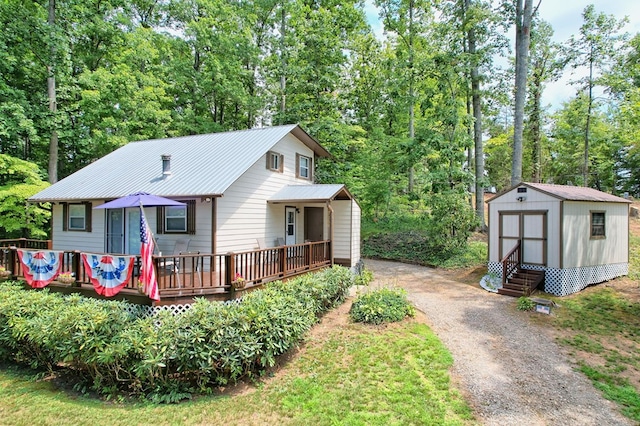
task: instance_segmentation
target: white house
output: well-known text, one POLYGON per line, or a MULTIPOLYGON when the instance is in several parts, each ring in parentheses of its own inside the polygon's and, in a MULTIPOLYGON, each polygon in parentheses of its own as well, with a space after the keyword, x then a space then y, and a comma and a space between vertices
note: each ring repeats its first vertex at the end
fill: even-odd
POLYGON ((347 266, 354 266, 360 261, 360 207, 345 186, 340 184, 324 185, 313 184, 316 158, 331 156, 320 144, 296 124, 273 127, 220 133, 131 142, 31 197, 30 202, 53 202, 52 231, 53 249, 114 253, 139 253, 140 212, 138 208, 96 210, 92 208, 107 201, 136 192, 145 192, 185 202, 187 206, 145 208, 145 215, 156 235, 160 249, 169 253, 178 239, 190 239, 189 250, 204 253, 222 253, 255 250, 260 245, 292 245, 309 241, 331 240, 333 262, 347 266))
POLYGON ((521 269, 545 270, 544 291, 556 295, 567 295, 581 290, 591 284, 603 282, 628 273, 629 251, 629 201, 591 188, 535 183, 521 183, 495 196, 489 203, 489 251, 488 270, 502 276, 504 258, 519 242, 521 249, 521 269))

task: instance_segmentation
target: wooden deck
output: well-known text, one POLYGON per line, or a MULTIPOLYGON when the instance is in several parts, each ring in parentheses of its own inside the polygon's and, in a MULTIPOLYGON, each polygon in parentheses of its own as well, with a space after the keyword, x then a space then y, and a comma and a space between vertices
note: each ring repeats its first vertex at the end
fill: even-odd
MULTIPOLYGON (((108 299, 126 299, 135 303, 161 305, 165 304, 192 303, 194 297, 203 297, 215 300, 227 300, 239 297, 245 292, 250 291, 269 281, 284 279, 323 268, 332 264, 331 251, 331 244, 329 240, 234 253, 220 254, 209 254, 193 253, 164 256, 153 256, 161 301, 154 303, 137 289, 141 258, 137 256, 132 277, 119 294, 108 299)), ((76 278, 76 282, 70 285, 54 281, 48 286, 51 290, 66 293, 79 293, 90 297, 103 298, 95 292, 82 264, 80 251, 63 251, 63 272, 72 272, 76 278)), ((0 240, 0 264, 13 273, 12 277, 23 281, 22 266, 16 253, 18 248, 33 249, 47 249, 51 246, 50 242, 20 239, 22 240, 0 240)))

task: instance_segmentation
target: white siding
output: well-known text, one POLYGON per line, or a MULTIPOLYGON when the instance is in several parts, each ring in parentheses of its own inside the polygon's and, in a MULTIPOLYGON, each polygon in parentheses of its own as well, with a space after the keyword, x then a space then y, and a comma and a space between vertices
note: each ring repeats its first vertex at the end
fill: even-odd
MULTIPOLYGON (((295 184, 312 184, 308 179, 295 179, 295 169, 296 153, 313 158, 314 152, 292 135, 288 135, 271 150, 284 155, 284 168, 283 173, 271 171, 266 168, 266 153, 235 182, 228 189, 218 201, 217 229, 217 249, 218 253, 233 251, 252 250, 257 248, 257 238, 264 238, 268 246, 272 244, 273 240, 278 237, 284 237, 284 205, 268 205, 267 200, 276 192, 286 185, 295 184)), ((301 244, 304 230, 303 225, 303 212, 297 214, 297 242, 301 244)))
POLYGON ((360 243, 361 233, 360 235, 361 227, 361 211, 359 206, 355 200, 352 200, 351 204, 352 206, 352 214, 351 218, 352 224, 351 251, 352 266, 355 266, 360 260, 360 243))
POLYGON ((563 234, 564 238, 563 259, 563 268, 569 268, 602 265, 628 262, 628 247, 629 243, 628 220, 628 205, 623 203, 585 202, 565 201, 564 205, 563 234), (591 211, 605 211, 605 227, 606 239, 591 239, 590 234, 590 225, 591 211))
MULTIPOLYGON (((559 267, 560 255, 560 200, 531 188, 527 188, 527 193, 518 193, 516 187, 510 191, 502 195, 498 198, 489 202, 489 262, 500 262, 499 237, 500 227, 499 216, 501 212, 543 211, 547 211, 547 266, 552 267, 559 267), (517 197, 525 196, 526 198, 523 202, 517 201, 517 197)), ((513 246, 512 242, 508 243, 513 246)))
MULTIPOLYGON (((69 251, 74 250, 103 253, 105 250, 105 210, 92 210, 91 227, 93 232, 69 231, 63 231, 63 208, 62 204, 53 204, 52 221, 53 249, 58 250, 65 250, 69 251)), ((93 207, 103 203, 101 202, 94 202, 93 207)))
POLYGON ((333 246, 333 257, 339 259, 351 259, 352 231, 352 222, 351 218, 352 212, 352 200, 334 200, 331 204, 334 211, 334 226, 332 248, 333 246))

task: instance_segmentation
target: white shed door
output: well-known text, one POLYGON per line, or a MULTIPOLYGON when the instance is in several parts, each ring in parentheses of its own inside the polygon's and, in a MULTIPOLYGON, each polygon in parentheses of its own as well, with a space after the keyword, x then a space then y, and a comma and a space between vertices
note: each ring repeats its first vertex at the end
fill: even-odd
POLYGON ((547 222, 547 212, 533 211, 522 211, 518 212, 510 211, 499 211, 500 224, 499 237, 500 251, 499 255, 501 259, 511 251, 516 245, 519 240, 521 244, 522 256, 522 263, 525 264, 546 266, 547 222))

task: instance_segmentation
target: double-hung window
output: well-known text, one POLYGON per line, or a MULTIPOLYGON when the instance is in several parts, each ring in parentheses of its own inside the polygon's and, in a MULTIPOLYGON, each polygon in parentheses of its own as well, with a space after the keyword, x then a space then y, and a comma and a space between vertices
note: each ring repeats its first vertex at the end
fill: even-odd
POLYGON ((71 204, 63 203, 63 231, 72 231, 91 232, 91 203, 85 203, 71 204))
POLYGON ((605 212, 599 211, 591 211, 590 237, 593 239, 603 239, 606 237, 605 220, 605 212))
POLYGON ((296 177, 302 179, 313 180, 313 162, 312 158, 304 155, 297 154, 296 159, 296 177))

